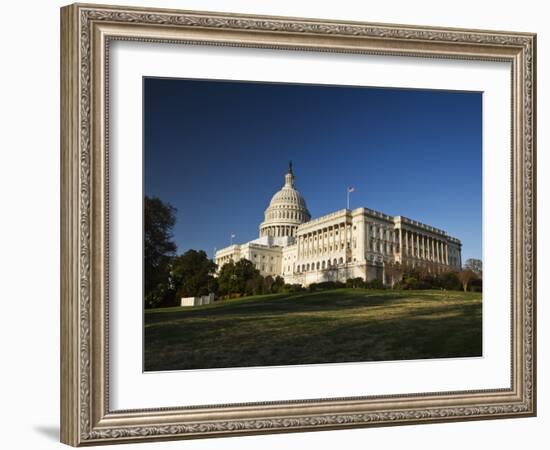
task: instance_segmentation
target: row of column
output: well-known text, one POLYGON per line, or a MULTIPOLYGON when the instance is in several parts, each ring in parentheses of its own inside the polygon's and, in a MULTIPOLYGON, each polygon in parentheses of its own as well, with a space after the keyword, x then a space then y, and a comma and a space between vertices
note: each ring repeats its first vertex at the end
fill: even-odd
POLYGON ((306 258, 312 255, 319 255, 326 248, 329 253, 331 245, 333 249, 332 252, 336 251, 336 245, 340 251, 340 246, 345 247, 348 242, 351 242, 351 225, 342 222, 342 223, 311 232, 298 236, 297 241, 297 253, 299 259, 306 258), (335 234, 338 230, 338 236, 335 234))
POLYGON ((400 250, 402 255, 415 257, 448 265, 449 264, 448 243, 422 234, 399 228, 399 234, 400 250))
POLYGON ((266 214, 265 219, 271 221, 281 219, 289 219, 303 221, 307 220, 304 213, 299 211, 277 210, 272 210, 266 214))
POLYGON ((273 226, 267 227, 262 229, 262 236, 270 236, 279 237, 290 236, 294 236, 297 228, 296 226, 286 226, 283 225, 279 226, 273 226))

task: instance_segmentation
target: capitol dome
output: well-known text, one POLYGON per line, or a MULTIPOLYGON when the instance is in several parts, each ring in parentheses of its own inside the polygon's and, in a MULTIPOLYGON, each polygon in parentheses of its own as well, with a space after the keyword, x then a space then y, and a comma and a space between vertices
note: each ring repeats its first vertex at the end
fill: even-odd
POLYGON ((306 203, 301 195, 296 189, 294 183, 294 175, 292 169, 292 163, 290 163, 289 168, 285 176, 285 183, 281 190, 276 193, 272 198, 269 205, 264 214, 264 221, 260 225, 260 237, 269 236, 278 237, 295 236, 298 225, 310 220, 311 216, 307 208, 306 203))

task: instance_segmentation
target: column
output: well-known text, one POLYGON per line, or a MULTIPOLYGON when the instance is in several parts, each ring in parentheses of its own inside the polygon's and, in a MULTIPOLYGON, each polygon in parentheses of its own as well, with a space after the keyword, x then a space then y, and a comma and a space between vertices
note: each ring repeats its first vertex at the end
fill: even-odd
POLYGON ((402 231, 401 227, 398 229, 399 233, 399 253, 401 256, 401 262, 403 262, 403 255, 402 238, 402 231))
POLYGON ((432 236, 430 239, 430 260, 433 262, 435 260, 434 253, 434 240, 432 236))
POLYGON ((428 259, 428 251, 427 242, 428 242, 427 238, 425 234, 423 234, 422 237, 422 259, 428 259))
POLYGON ((316 254, 318 255, 320 251, 320 242, 321 236, 319 230, 317 230, 316 233, 317 242, 316 247, 316 254))
POLYGON ((364 217, 361 216, 356 223, 356 242, 357 246, 352 250, 358 262, 365 262, 365 242, 366 238, 365 227, 365 222, 364 217))
POLYGON ((445 242, 445 248, 444 246, 445 250, 445 264, 447 265, 449 264, 448 249, 448 244, 449 243, 445 242))
POLYGON ((424 235, 424 247, 425 259, 428 260, 429 260, 429 237, 426 235, 424 235))
POLYGON ((409 254, 409 235, 408 230, 405 230, 405 254, 408 258, 409 254))

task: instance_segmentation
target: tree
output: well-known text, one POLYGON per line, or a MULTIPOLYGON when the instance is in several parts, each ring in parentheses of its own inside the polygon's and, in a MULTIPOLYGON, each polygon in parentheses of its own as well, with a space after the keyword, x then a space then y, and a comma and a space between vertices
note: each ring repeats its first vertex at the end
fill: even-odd
POLYGON ((235 292, 236 287, 235 276, 235 264, 232 260, 222 266, 219 272, 218 277, 218 290, 219 294, 223 295, 227 295, 231 293, 235 292))
POLYGON ((400 263, 396 262, 384 262, 384 270, 386 278, 389 282, 390 286, 393 288, 396 282, 400 282, 406 269, 400 263))
POLYGON ((255 279, 258 282, 259 271, 255 268, 253 263, 247 259, 243 258, 236 262, 231 261, 223 265, 218 275, 219 291, 221 295, 236 294, 243 294, 253 291, 255 284, 250 281, 255 279))
POLYGON ((284 285, 284 279, 280 276, 276 276, 276 277, 271 287, 271 292, 276 293, 277 293, 281 292, 284 285))
POLYGON ((203 251, 189 250, 183 254, 174 258, 172 266, 171 275, 172 282, 176 291, 176 298, 200 296, 214 292, 215 282, 213 276, 216 270, 216 265, 212 260, 208 259, 207 254, 203 251))
POLYGON ((474 259, 472 258, 465 261, 464 268, 473 272, 480 278, 482 278, 482 261, 478 259, 474 259))
POLYGON ((264 278, 258 273, 251 278, 246 282, 246 295, 259 295, 264 293, 264 278))
POLYGON ((268 276, 264 277, 264 292, 269 293, 271 292, 274 281, 273 277, 270 275, 266 275, 268 276))
POLYGON ((254 278, 259 272, 251 261, 245 258, 243 258, 235 263, 235 279, 237 288, 236 292, 244 294, 247 281, 254 278))
POLYGON ((145 196, 144 201, 144 294, 145 306, 149 308, 159 306, 167 301, 170 292, 169 273, 170 262, 176 250, 176 245, 172 240, 172 229, 175 223, 176 208, 158 198, 145 196))
POLYGON ((462 285, 464 291, 465 293, 468 289, 469 284, 474 280, 478 278, 477 274, 471 270, 467 269, 463 270, 458 273, 458 277, 462 285))
POLYGON ((459 290, 463 288, 458 273, 454 271, 444 271, 436 276, 437 287, 448 290, 459 290))

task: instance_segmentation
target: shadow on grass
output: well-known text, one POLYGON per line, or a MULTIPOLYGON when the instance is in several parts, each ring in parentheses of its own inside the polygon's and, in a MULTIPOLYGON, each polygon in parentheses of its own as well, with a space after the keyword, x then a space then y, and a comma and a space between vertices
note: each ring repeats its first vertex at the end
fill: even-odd
POLYGON ((342 310, 342 308, 388 306, 406 299, 439 302, 454 298, 455 293, 443 291, 373 291, 361 289, 339 289, 311 293, 289 294, 280 294, 268 296, 260 296, 249 299, 241 299, 217 302, 212 305, 190 309, 169 308, 158 311, 152 310, 146 311, 145 318, 146 325, 168 320, 168 314, 171 320, 176 320, 180 318, 218 317, 227 315, 236 316, 250 315, 255 316, 306 312, 342 310))
POLYGON ((145 329, 145 370, 168 370, 329 363, 481 356, 481 302, 479 298, 465 299, 458 295, 452 299, 431 294, 419 296, 417 292, 404 295, 372 295, 368 297, 332 291, 307 295, 303 298, 289 298, 270 299, 268 304, 255 302, 235 304, 209 310, 180 311, 152 316, 164 318, 163 322, 156 320, 145 329))

